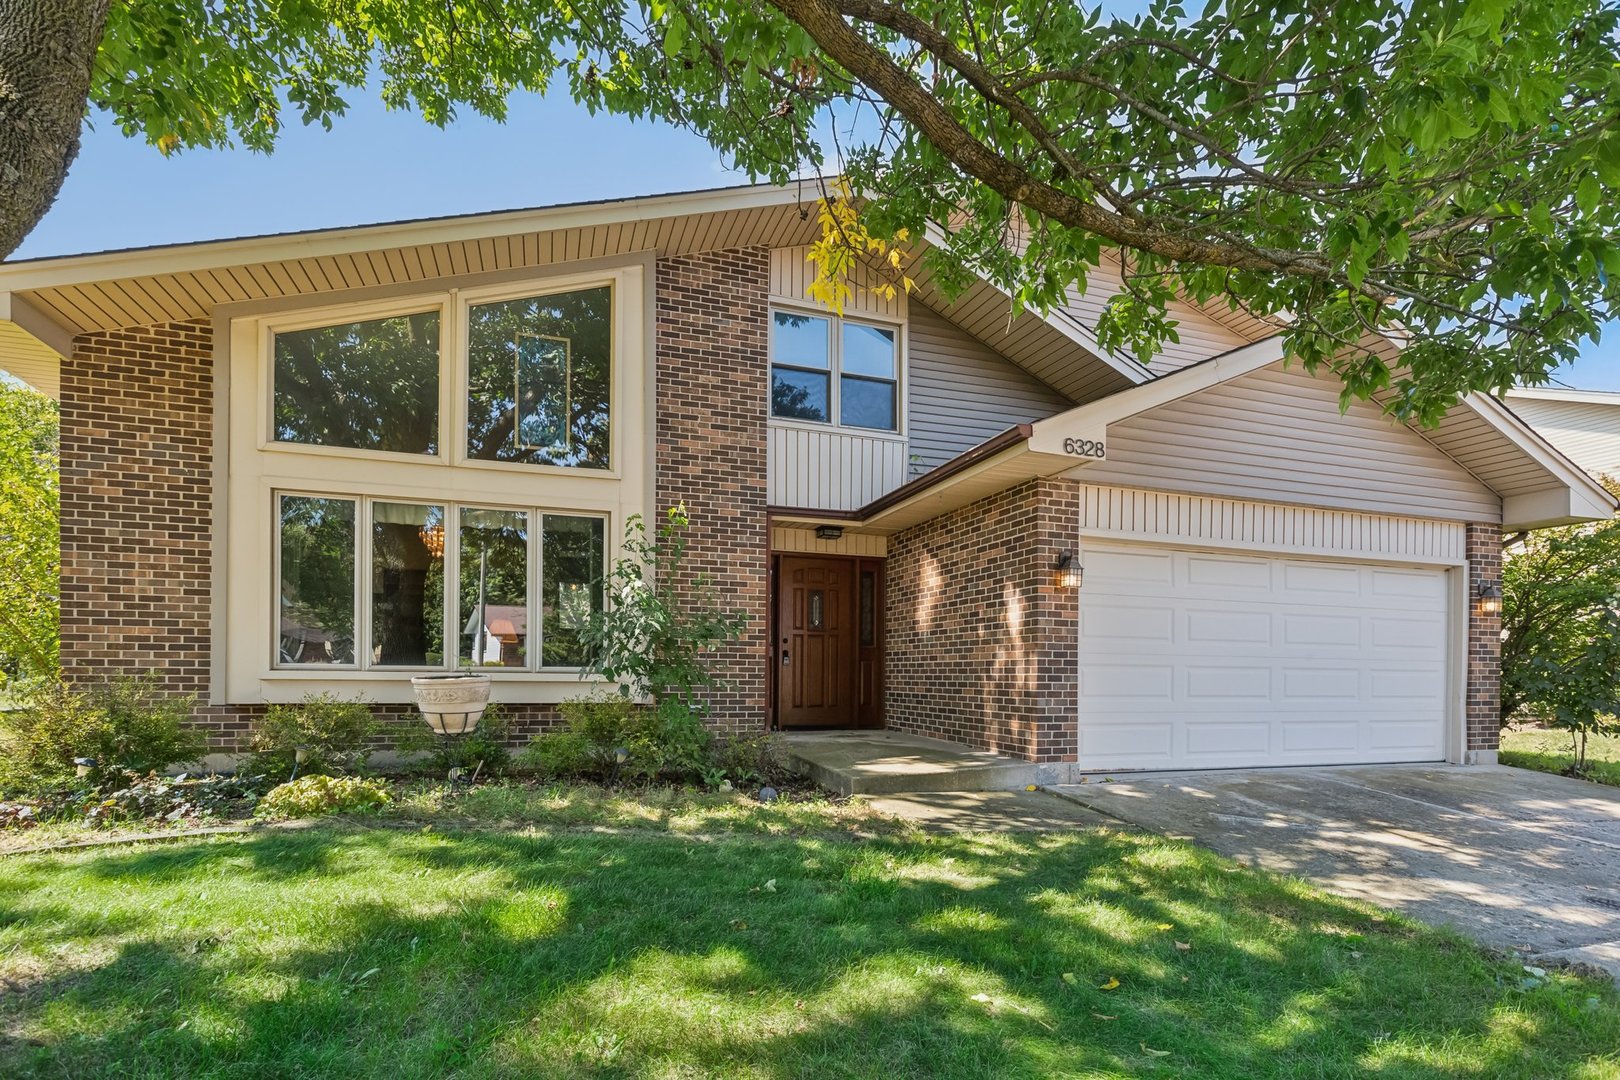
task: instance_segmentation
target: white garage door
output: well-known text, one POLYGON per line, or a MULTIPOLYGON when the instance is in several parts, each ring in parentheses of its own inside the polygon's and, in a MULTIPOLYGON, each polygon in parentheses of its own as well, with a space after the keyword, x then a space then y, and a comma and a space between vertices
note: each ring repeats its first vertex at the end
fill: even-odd
POLYGON ((1188 768, 1424 761, 1444 759, 1448 691, 1448 585, 1444 570, 1182 550, 1145 545, 1088 545, 1080 603, 1079 761, 1082 768, 1188 768))

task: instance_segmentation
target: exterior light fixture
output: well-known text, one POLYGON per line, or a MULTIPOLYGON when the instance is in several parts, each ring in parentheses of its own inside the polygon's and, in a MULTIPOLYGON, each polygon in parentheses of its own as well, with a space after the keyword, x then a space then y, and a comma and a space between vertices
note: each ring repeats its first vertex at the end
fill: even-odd
POLYGON ((97 767, 98 763, 96 759, 88 757, 78 757, 73 759, 76 777, 83 778, 87 776, 97 767))
POLYGON ((1478 596, 1480 612, 1487 614, 1500 614, 1503 609, 1503 595, 1501 586, 1499 581, 1486 580, 1480 583, 1478 587, 1478 596))
POLYGON ((1055 587, 1061 590, 1078 590, 1083 584, 1083 567, 1074 562, 1074 552, 1066 550, 1060 553, 1053 568, 1055 587))
POLYGON ((833 525, 818 525, 815 530, 816 538, 820 540, 835 541, 842 537, 844 530, 843 526, 833 525))

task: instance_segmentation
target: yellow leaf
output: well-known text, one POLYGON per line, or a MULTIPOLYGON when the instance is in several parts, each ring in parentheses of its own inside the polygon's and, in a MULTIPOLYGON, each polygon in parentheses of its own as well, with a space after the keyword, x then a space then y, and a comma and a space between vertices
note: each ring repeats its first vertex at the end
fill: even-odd
POLYGON ((1102 1014, 1094 1011, 1091 1013, 1092 1017, 1100 1021, 1112 1021, 1117 1020, 1117 1016, 1102 1014))
POLYGON ((1115 977, 1111 977, 1098 988, 1104 991, 1112 991, 1118 988, 1121 984, 1119 980, 1115 977))
POLYGON ((1161 923, 1157 925, 1157 929, 1162 932, 1174 929, 1174 924, 1168 923, 1161 923))
POLYGON ((1063 982, 1071 986, 1077 985, 1078 980, 1075 974, 1071 972, 1064 972, 1061 976, 1063 982))
POLYGON ((155 144, 158 150, 166 157, 178 149, 180 140, 178 136, 172 133, 168 133, 161 136, 156 140, 155 144))
POLYGON ((1144 1043, 1139 1044, 1143 1052, 1154 1057, 1161 1057, 1170 1056, 1170 1052, 1150 1048, 1144 1043))
POLYGON ((1026 791, 1033 792, 1038 790, 1038 785, 1034 784, 1026 785, 1026 791))

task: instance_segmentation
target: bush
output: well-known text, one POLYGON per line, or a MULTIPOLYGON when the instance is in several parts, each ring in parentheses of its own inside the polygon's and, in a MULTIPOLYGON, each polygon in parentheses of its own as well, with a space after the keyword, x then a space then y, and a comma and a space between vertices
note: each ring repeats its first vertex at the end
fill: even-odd
POLYGON ((565 728, 537 737, 524 752, 523 764, 544 775, 559 778, 583 778, 694 781, 704 778, 714 737, 703 724, 702 715, 678 698, 665 698, 652 708, 638 707, 622 696, 606 693, 562 703, 565 728), (617 760, 622 750, 626 760, 617 760))
POLYGON ((739 788, 770 784, 781 786, 790 776, 778 757, 776 736, 762 733, 750 736, 733 736, 715 740, 710 750, 708 767, 704 770, 704 781, 710 786, 718 786, 724 780, 739 788))
POLYGON ((511 765, 511 754, 506 744, 509 736, 509 723, 500 704, 491 704, 487 708, 475 730, 467 735, 446 737, 435 734, 423 720, 403 729, 395 741, 400 752, 424 755, 425 762, 434 771, 442 775, 457 767, 469 775, 476 769, 480 776, 503 774, 511 765))
POLYGON ((255 756, 250 767, 252 771, 280 777, 292 775, 298 748, 305 749, 305 760, 295 770, 302 774, 334 772, 341 773, 363 770, 370 752, 365 744, 378 728, 370 707, 364 699, 342 700, 328 694, 308 695, 296 704, 271 705, 253 733, 250 744, 255 756))
POLYGON ((144 774, 199 760, 206 754, 206 736, 189 724, 198 700, 193 696, 165 696, 152 675, 141 677, 122 677, 78 691, 54 682, 34 693, 22 708, 0 713, 0 786, 10 790, 33 790, 70 781, 75 775, 75 758, 91 758, 97 763, 90 779, 92 786, 124 773, 144 774))
POLYGON ((256 813, 269 817, 292 818, 351 812, 374 812, 389 804, 391 799, 384 785, 379 781, 354 777, 333 777, 322 775, 309 775, 273 788, 259 804, 256 813))

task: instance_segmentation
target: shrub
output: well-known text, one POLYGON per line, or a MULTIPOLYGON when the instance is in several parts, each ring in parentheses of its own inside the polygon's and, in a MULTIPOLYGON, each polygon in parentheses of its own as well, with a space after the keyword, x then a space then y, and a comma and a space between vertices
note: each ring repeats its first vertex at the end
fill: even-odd
POLYGON ((262 816, 286 818, 309 817, 335 813, 358 812, 374 812, 389 804, 391 799, 384 785, 376 780, 354 777, 334 777, 322 775, 309 775, 273 788, 260 802, 256 812, 262 816))
POLYGON ((713 736, 704 726, 701 714, 677 698, 665 698, 652 708, 636 706, 622 696, 605 693, 562 703, 565 728, 537 737, 524 752, 524 764, 547 776, 563 778, 595 777, 604 778, 695 780, 703 776, 713 736), (627 754, 623 762, 617 761, 620 750, 627 754))
POLYGON ((9 789, 32 790, 73 779, 76 758, 92 758, 98 764, 89 780, 94 784, 126 772, 144 774, 199 760, 206 754, 206 737, 189 723, 197 702, 196 697, 164 695, 153 676, 122 677, 78 691, 54 682, 35 692, 22 708, 0 713, 0 784, 9 789))
POLYGON ((498 775, 510 768, 511 754, 506 744, 509 736, 509 723, 500 705, 492 704, 487 707, 476 730, 465 735, 448 737, 437 735, 420 720, 400 731, 395 743, 401 752, 424 755, 425 762, 437 773, 446 774, 453 768, 460 768, 469 775, 476 769, 480 775, 498 775))
POLYGON ((299 748, 305 749, 305 761, 297 766, 298 773, 350 772, 363 769, 370 752, 365 744, 378 726, 368 703, 362 699, 342 700, 328 694, 308 695, 296 704, 273 705, 269 708, 253 733, 250 744, 255 756, 250 769, 273 776, 289 776, 294 770, 296 753, 299 748))
POLYGON ((769 784, 779 785, 787 780, 788 774, 777 754, 777 739, 771 735, 762 733, 750 736, 732 736, 715 740, 710 751, 708 764, 704 771, 705 782, 716 787, 723 781, 728 781, 738 788, 769 784))

